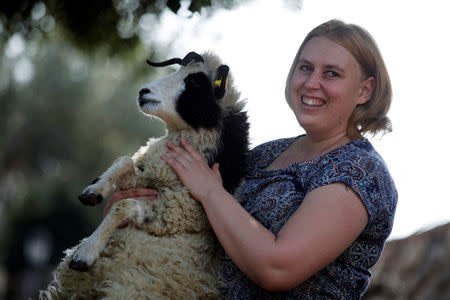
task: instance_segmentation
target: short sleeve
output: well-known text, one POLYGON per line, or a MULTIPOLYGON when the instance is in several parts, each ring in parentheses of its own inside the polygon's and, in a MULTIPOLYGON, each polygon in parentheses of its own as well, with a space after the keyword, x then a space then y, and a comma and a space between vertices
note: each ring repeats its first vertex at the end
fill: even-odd
POLYGON ((357 193, 369 212, 369 222, 364 230, 342 254, 302 284, 289 291, 275 293, 266 291, 257 286, 236 267, 228 256, 223 260, 221 273, 226 285, 223 291, 224 299, 321 299, 327 295, 326 299, 358 299, 367 287, 370 276, 370 269, 380 257, 385 241, 391 230, 397 198, 397 193, 391 177, 385 164, 368 140, 364 139, 353 141, 339 148, 308 161, 294 163, 285 169, 275 170, 265 170, 267 165, 295 140, 291 138, 278 140, 260 145, 251 151, 249 162, 250 170, 240 194, 241 204, 254 218, 273 233, 277 234, 302 203, 307 193, 320 186, 339 182, 344 184, 357 193))
POLYGON ((366 229, 370 231, 370 236, 384 239, 388 237, 392 229, 395 209, 397 202, 397 192, 394 183, 386 165, 376 151, 360 151, 360 149, 353 149, 353 151, 341 152, 335 157, 330 154, 330 159, 324 167, 312 181, 310 187, 312 189, 322 185, 330 184, 339 182, 344 184, 350 188, 360 197, 367 209, 369 214, 369 220, 366 229))

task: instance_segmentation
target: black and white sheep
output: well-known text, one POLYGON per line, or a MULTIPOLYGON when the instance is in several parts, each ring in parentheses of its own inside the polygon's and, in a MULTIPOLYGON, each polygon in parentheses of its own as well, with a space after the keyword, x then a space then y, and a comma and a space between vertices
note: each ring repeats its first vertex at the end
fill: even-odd
POLYGON ((134 187, 145 187, 158 190, 158 201, 140 201, 133 199, 121 200, 114 205, 95 232, 72 249, 66 250, 66 256, 55 271, 53 280, 46 291, 41 291, 40 299, 88 298, 123 299, 206 299, 218 297, 220 282, 219 270, 221 249, 211 229, 201 205, 191 198, 186 188, 181 184, 173 170, 159 157, 166 152, 167 141, 179 144, 181 138, 188 140, 203 156, 210 165, 218 161, 225 188, 230 192, 234 192, 243 178, 248 147, 248 124, 243 102, 239 100, 239 94, 233 86, 228 66, 222 64, 216 56, 210 53, 198 54, 192 51, 183 59, 178 58, 159 63, 147 62, 153 66, 180 65, 179 71, 146 85, 139 91, 138 106, 144 114, 156 116, 166 122, 167 134, 161 138, 152 138, 131 157, 122 157, 116 160, 110 168, 83 191, 79 198, 84 204, 94 205, 107 198, 116 190, 134 187), (122 229, 116 228, 126 220, 130 220, 132 225, 122 229))

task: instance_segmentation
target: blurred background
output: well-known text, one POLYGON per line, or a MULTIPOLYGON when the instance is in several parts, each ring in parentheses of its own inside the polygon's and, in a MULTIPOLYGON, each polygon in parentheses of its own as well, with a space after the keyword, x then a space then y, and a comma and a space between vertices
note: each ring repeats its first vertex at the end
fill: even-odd
MULTIPOLYGON (((415 252, 414 266, 405 261, 403 278, 420 273, 422 277, 411 279, 412 285, 437 272, 441 286, 449 286, 449 227, 438 227, 437 235, 418 234, 450 221, 450 197, 444 192, 450 164, 447 159, 448 111, 450 107, 446 90, 447 82, 449 43, 445 21, 446 1, 421 1, 303 0, 67 0, 0 0, 0 133, 3 137, 0 141, 0 299, 35 299, 40 288, 45 288, 55 267, 63 256, 63 251, 91 233, 101 220, 103 204, 95 208, 85 207, 76 200, 79 192, 119 156, 132 154, 151 136, 164 135, 164 123, 140 114, 134 101, 141 86, 173 70, 169 68, 149 68, 145 59, 162 60, 172 57, 182 57, 189 51, 213 50, 230 66, 243 97, 247 99, 251 125, 251 140, 254 145, 276 138, 302 134, 284 99, 284 81, 298 47, 307 32, 320 23, 335 17, 361 25, 374 35, 385 58, 394 87, 394 99, 390 114, 395 132, 372 140, 390 168, 400 194, 397 215, 391 240, 413 238, 413 244, 393 241, 388 259, 375 274, 384 274, 389 267, 418 245, 428 244, 415 252), (427 272, 411 272, 423 261, 429 262, 427 272)), ((381 283, 370 292, 374 296, 384 293, 394 300, 393 293, 402 290, 395 286, 388 289, 381 283)))
MULTIPOLYGON (((86 208, 77 201, 77 194, 119 156, 132 154, 150 137, 164 134, 163 122, 150 119, 138 112, 135 100, 140 87, 158 74, 144 62, 165 49, 143 43, 139 36, 145 31, 152 31, 161 13, 167 11, 175 15, 180 8, 180 1, 142 1, 102 0, 52 1, 17 0, 0 2, 0 130, 2 138, 0 148, 0 299, 25 299, 36 297, 38 289, 46 286, 50 278, 50 272, 63 256, 63 251, 91 233, 101 219, 102 208, 86 208), (144 27, 139 25, 145 17, 153 20, 144 27)), ((217 7, 230 8, 234 1, 218 1, 214 8, 208 1, 198 0, 183 9, 186 18, 195 13, 208 15, 217 7)))

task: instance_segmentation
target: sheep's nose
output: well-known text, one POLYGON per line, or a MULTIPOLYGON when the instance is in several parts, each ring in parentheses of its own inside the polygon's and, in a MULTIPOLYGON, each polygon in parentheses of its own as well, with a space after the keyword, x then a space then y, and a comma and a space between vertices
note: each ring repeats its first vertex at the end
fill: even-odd
POLYGON ((151 92, 149 88, 144 88, 140 90, 139 93, 140 96, 147 94, 151 92))

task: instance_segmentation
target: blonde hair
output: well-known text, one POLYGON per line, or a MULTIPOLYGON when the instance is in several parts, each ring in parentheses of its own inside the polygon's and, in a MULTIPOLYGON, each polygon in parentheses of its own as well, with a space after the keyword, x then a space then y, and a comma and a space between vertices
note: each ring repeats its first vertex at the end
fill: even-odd
POLYGON ((389 75, 380 52, 372 36, 364 29, 359 26, 352 24, 347 24, 339 20, 331 20, 316 27, 306 36, 297 53, 289 72, 286 83, 285 96, 289 104, 290 92, 290 82, 298 60, 306 44, 314 37, 325 37, 340 45, 352 54, 358 63, 365 78, 373 77, 375 82, 374 89, 371 98, 365 103, 357 106, 350 117, 347 131, 347 135, 352 139, 357 139, 362 137, 366 133, 370 133, 374 135, 378 133, 384 133, 392 131, 391 123, 387 115, 392 99, 392 90, 389 75))

